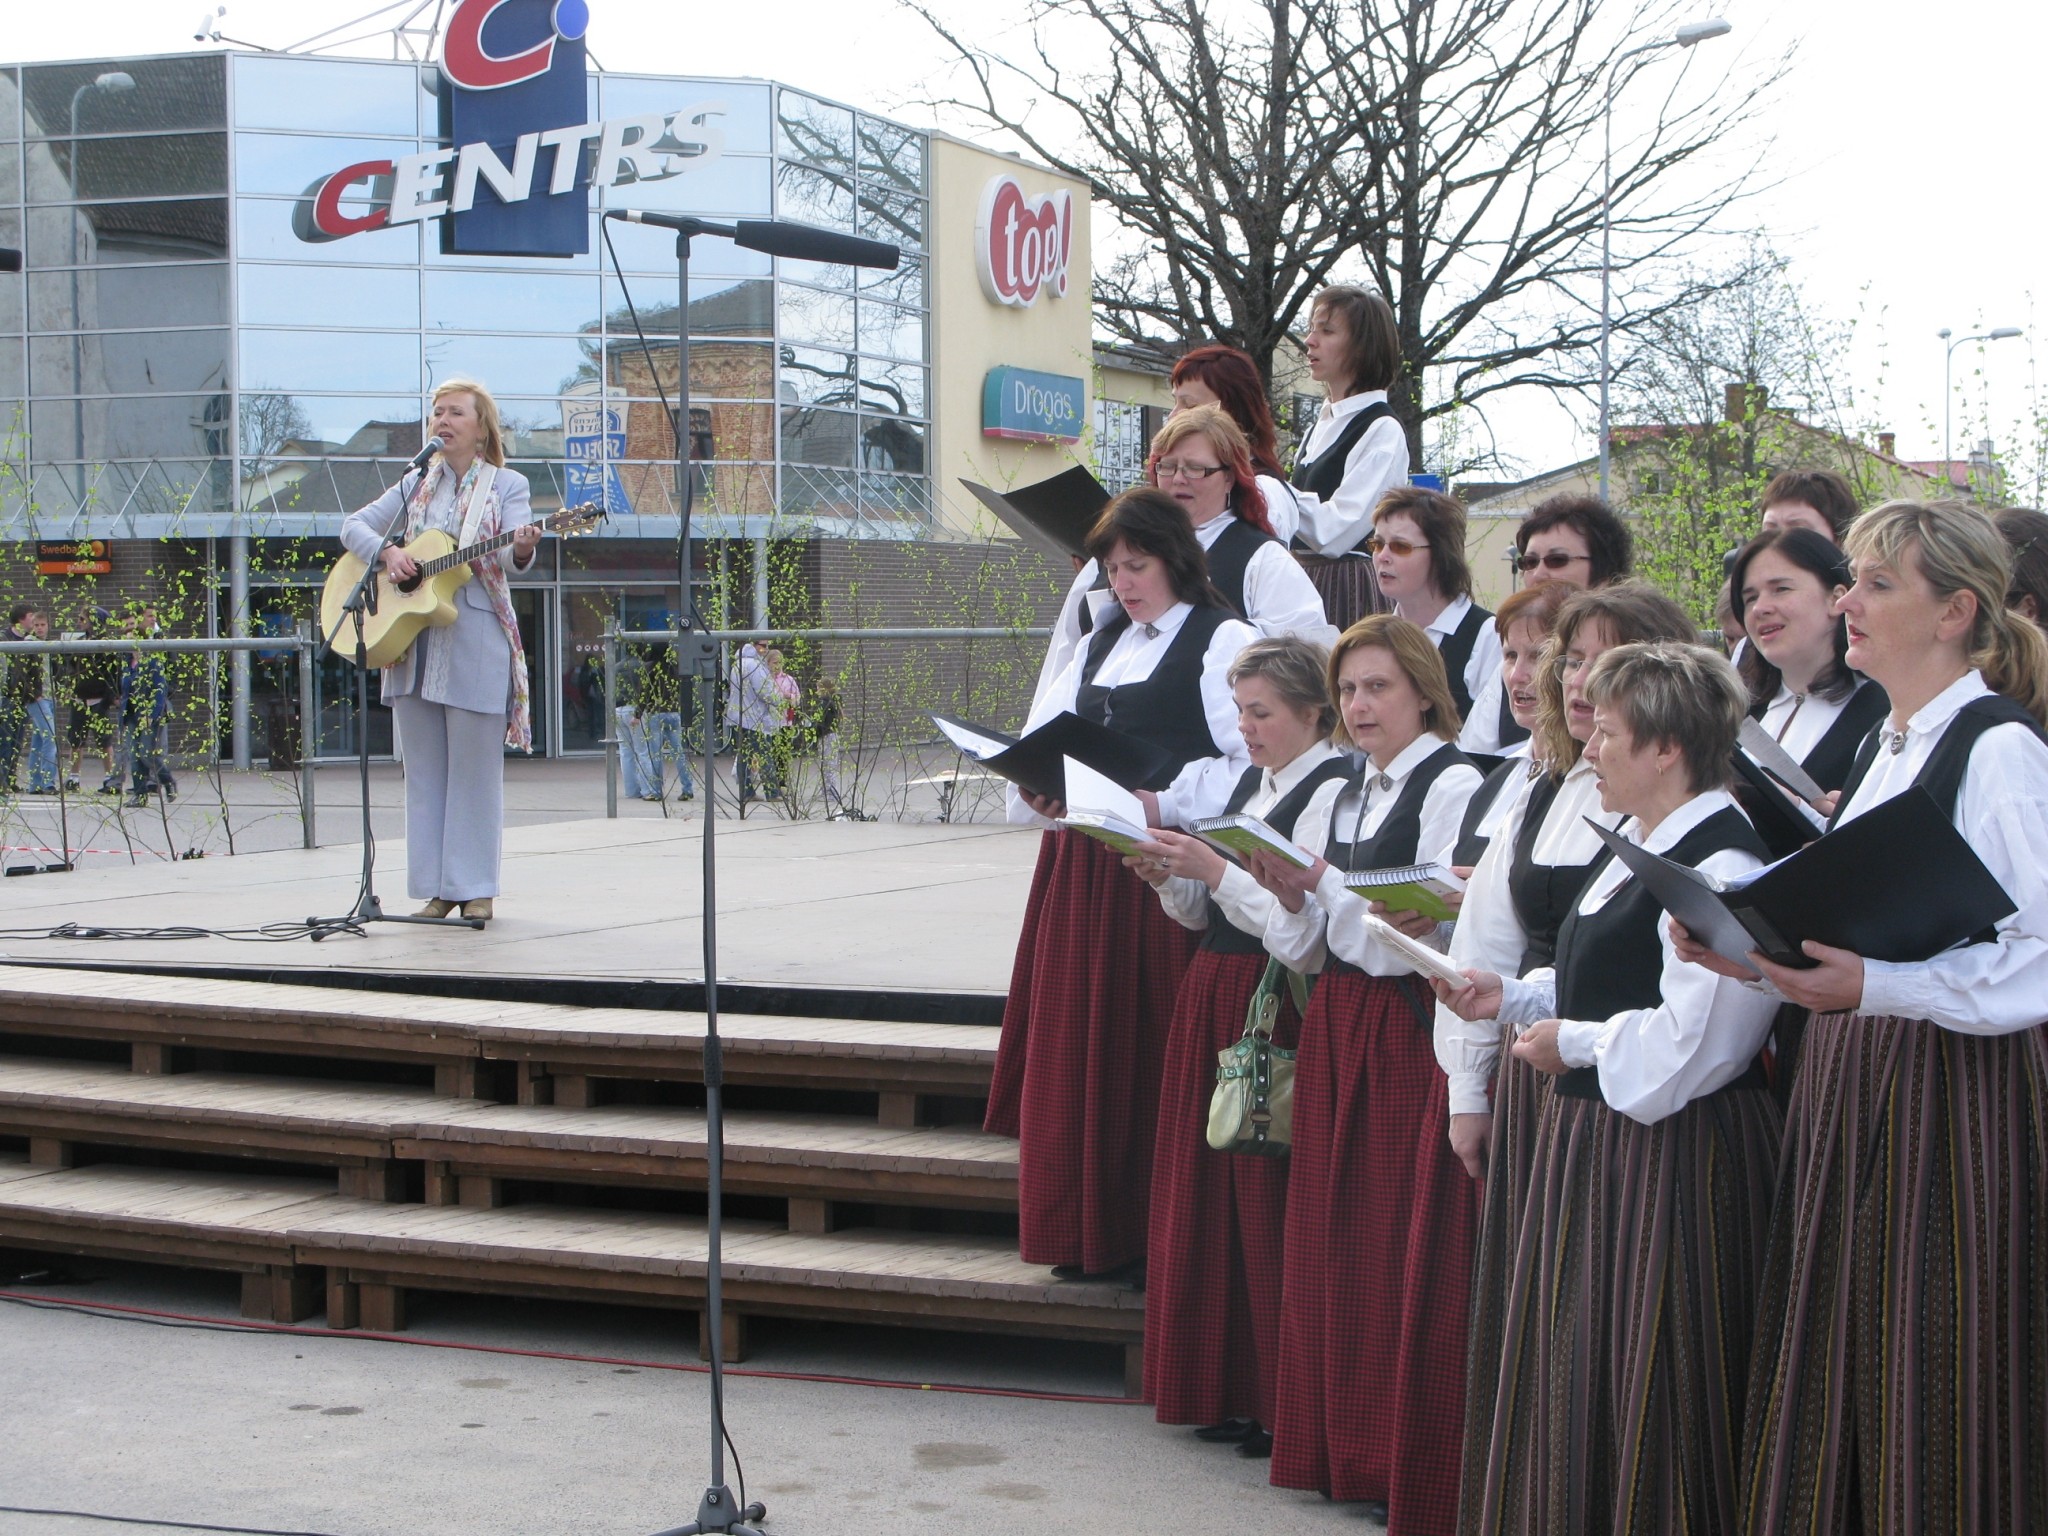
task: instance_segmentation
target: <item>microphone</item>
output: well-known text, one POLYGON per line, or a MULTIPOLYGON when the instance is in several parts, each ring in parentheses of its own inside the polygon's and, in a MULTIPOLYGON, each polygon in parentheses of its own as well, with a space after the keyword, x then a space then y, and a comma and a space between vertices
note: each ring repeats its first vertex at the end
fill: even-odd
POLYGON ((708 234, 727 237, 740 247, 773 255, 818 262, 894 270, 900 262, 900 248, 892 244, 848 235, 800 223, 775 220, 742 220, 732 225, 719 224, 692 216, 633 210, 607 210, 605 218, 674 230, 689 236, 708 234))
POLYGON ((430 437, 421 450, 413 457, 408 466, 408 472, 423 470, 431 458, 442 450, 443 445, 438 436, 430 437))

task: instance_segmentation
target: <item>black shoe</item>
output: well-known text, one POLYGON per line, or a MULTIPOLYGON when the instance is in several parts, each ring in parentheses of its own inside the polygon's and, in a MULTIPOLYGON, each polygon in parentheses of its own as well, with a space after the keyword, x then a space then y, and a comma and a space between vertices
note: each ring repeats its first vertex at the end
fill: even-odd
POLYGON ((1221 1444, 1240 1444, 1261 1431, 1257 1422, 1249 1418, 1229 1418, 1219 1423, 1198 1428, 1193 1431, 1194 1437, 1203 1442, 1221 1444))
POLYGON ((1273 1449, 1273 1437, 1269 1432, 1255 1426, 1254 1431, 1237 1445, 1237 1454, 1248 1459, 1270 1459, 1273 1449))
POLYGON ((81 788, 81 784, 76 778, 67 778, 63 784, 64 790, 68 792, 78 792, 81 788))
POLYGON ((1051 1272, 1055 1280, 1066 1282, 1099 1283, 1125 1283, 1139 1290, 1143 1290, 1145 1269, 1143 1259, 1098 1272, 1087 1272, 1079 1265, 1057 1265, 1052 1267, 1051 1272))
POLYGON ((120 795, 122 792, 118 782, 110 779, 103 781, 96 793, 103 795, 120 795))
POLYGON ((145 808, 152 804, 151 796, 146 792, 138 791, 130 796, 126 803, 131 808, 145 808))

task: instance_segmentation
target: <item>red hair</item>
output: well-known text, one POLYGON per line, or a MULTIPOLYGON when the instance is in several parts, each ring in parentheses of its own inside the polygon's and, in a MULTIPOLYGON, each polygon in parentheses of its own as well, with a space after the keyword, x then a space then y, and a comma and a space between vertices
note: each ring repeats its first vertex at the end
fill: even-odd
POLYGON ((1202 405, 1176 412, 1154 438, 1146 464, 1149 483, 1158 486, 1157 463, 1174 445, 1191 436, 1203 436, 1232 475, 1233 490, 1228 502, 1231 514, 1272 537, 1265 496, 1256 483, 1256 472, 1244 432, 1220 405, 1202 405))
POLYGON ((1190 350, 1175 363, 1169 380, 1174 387, 1191 379, 1200 383, 1217 396, 1217 403, 1244 432, 1256 471, 1284 481, 1286 477, 1278 459, 1276 431, 1269 400, 1253 359, 1240 349, 1221 344, 1208 344, 1190 350))

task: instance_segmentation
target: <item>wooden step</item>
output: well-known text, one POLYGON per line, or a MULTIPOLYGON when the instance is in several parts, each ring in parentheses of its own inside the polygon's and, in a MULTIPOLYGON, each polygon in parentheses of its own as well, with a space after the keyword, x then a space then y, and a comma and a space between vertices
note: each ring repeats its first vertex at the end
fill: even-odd
MULTIPOLYGON (((412 1062, 435 1068, 437 1090, 454 1097, 473 1096, 482 1064, 501 1061, 517 1068, 524 1102, 589 1103, 597 1078, 701 1081, 706 1023, 701 1013, 507 1003, 76 969, 0 966, 0 1035, 128 1043, 138 1072, 164 1072, 175 1049, 190 1047, 359 1060, 412 1062)), ((879 1094, 883 1123, 901 1127, 917 1123, 920 1097, 986 1095, 999 1032, 995 1027, 727 1014, 720 1019, 729 1082, 879 1094)))
MULTIPOLYGON (((340 1193, 367 1198, 400 1199, 403 1161, 427 1163, 430 1203, 497 1205, 502 1179, 703 1189, 707 1176, 706 1117, 700 1109, 619 1106, 594 1108, 526 1107, 438 1097, 423 1089, 364 1086, 245 1074, 138 1075, 105 1063, 0 1056, 0 1134, 29 1138, 31 1163, 68 1167, 79 1142, 328 1164, 340 1169, 340 1193)), ((1016 1209, 1017 1143, 965 1128, 893 1130, 850 1116, 739 1113, 726 1116, 727 1189, 791 1200, 791 1225, 810 1232, 830 1229, 833 1203, 854 1202, 1005 1211, 1016 1209)))
MULTIPOLYGON (((105 1167, 38 1170, 16 1159, 0 1159, 0 1245, 244 1272, 244 1315, 300 1316, 324 1274, 329 1326, 401 1329, 407 1290, 485 1292, 701 1308, 709 1241, 702 1218, 540 1206, 482 1209, 381 1204, 341 1197, 314 1181, 105 1167)), ((726 1354, 739 1359, 746 1316, 765 1315, 1060 1337, 1123 1345, 1129 1374, 1141 1365, 1144 1296, 1120 1286, 1057 1283, 1045 1268, 1024 1264, 1005 1240, 859 1232, 803 1236, 759 1223, 729 1222, 725 1230, 725 1297, 737 1324, 727 1332, 726 1354)))
MULTIPOLYGON (((724 1175, 729 1192, 786 1197, 792 1201, 792 1226, 815 1231, 830 1227, 832 1202, 920 1205, 969 1210, 1015 1211, 1017 1196, 1017 1143, 967 1128, 890 1129, 855 1117, 745 1112, 725 1116, 724 1175)), ((614 1106, 583 1108, 476 1105, 423 1121, 414 1135, 395 1142, 396 1156, 423 1161, 459 1179, 517 1179, 702 1189, 707 1177, 706 1122, 702 1109, 614 1106)))

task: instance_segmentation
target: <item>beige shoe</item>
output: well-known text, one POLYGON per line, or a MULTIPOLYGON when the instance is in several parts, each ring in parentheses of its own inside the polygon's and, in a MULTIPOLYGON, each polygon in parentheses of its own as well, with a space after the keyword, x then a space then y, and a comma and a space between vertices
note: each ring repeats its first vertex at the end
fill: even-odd
POLYGON ((418 917, 438 919, 447 916, 458 905, 453 901, 436 897, 417 910, 413 915, 418 917))
POLYGON ((476 898, 461 903, 461 914, 465 919, 490 920, 493 916, 493 898, 476 898))

